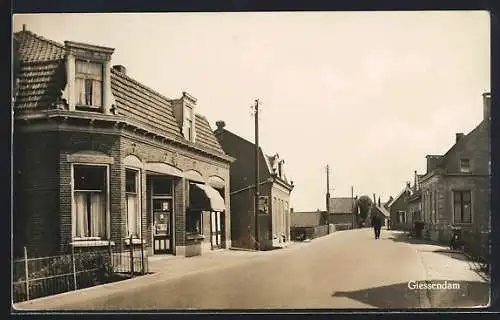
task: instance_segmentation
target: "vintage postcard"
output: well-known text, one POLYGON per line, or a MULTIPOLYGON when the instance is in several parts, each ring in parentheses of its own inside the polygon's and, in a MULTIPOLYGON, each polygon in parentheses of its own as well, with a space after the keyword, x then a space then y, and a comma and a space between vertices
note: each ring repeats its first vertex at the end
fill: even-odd
POLYGON ((412 310, 434 308, 484 308, 490 304, 490 54, 490 14, 486 11, 360 11, 356 12, 272 12, 52 14, 17 14, 13 16, 13 192, 12 301, 14 311, 246 310, 349 309, 412 310))

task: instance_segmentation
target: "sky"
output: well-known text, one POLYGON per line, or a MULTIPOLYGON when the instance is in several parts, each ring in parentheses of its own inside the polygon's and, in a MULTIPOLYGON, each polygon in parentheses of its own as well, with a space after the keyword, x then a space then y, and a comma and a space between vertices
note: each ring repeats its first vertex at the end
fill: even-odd
POLYGON ((490 37, 489 14, 485 11, 385 12, 166 13, 88 14, 33 14, 13 15, 13 32, 21 30, 24 23, 31 32, 61 43, 68 40, 115 48, 111 63, 125 65, 129 76, 171 98, 179 98, 184 90, 197 98, 197 112, 207 117, 214 130, 216 120, 224 120, 228 130, 254 142, 254 121, 250 108, 258 98, 262 107, 259 117, 259 142, 265 153, 271 155, 277 153, 285 160, 286 176, 295 183, 290 202, 295 211, 325 210, 326 165, 330 165, 330 192, 332 197, 351 197, 351 185, 355 195, 380 196, 382 202, 398 194, 408 181, 413 181, 413 172, 426 173, 426 154, 443 154, 454 144, 456 132, 469 133, 482 119, 482 93, 490 90, 490 37))

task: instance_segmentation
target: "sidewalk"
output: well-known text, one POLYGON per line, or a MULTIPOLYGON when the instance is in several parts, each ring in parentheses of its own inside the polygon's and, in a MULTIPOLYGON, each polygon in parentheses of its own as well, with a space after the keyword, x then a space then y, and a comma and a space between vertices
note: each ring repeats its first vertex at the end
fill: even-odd
POLYGON ((307 246, 307 243, 291 242, 289 246, 285 248, 267 251, 251 251, 231 249, 226 249, 216 250, 204 253, 200 256, 191 257, 177 256, 154 256, 148 258, 149 274, 125 280, 78 290, 18 303, 14 305, 15 309, 20 310, 34 310, 38 307, 46 309, 53 305, 68 303, 73 304, 83 301, 97 300, 101 297, 127 290, 136 290, 141 287, 160 282, 179 278, 190 275, 228 267, 246 263, 251 260, 268 257, 284 253, 307 246))
POLYGON ((452 251, 446 246, 428 241, 408 238, 404 240, 405 235, 397 231, 389 231, 399 241, 406 242, 416 250, 425 273, 425 279, 412 279, 415 280, 423 280, 430 284, 443 284, 458 285, 460 288, 450 289, 432 289, 422 290, 421 295, 424 302, 423 307, 439 308, 476 307, 485 307, 489 304, 490 286, 488 276, 481 273, 476 270, 476 265, 466 257, 464 253, 457 251, 452 251))

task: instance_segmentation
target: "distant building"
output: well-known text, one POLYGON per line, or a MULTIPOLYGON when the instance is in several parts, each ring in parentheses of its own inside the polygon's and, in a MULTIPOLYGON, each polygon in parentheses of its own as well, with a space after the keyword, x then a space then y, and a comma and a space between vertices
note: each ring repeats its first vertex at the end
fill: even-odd
MULTIPOLYGON (((237 159, 231 165, 230 175, 231 223, 231 238, 233 247, 255 249, 255 241, 254 199, 255 193, 255 144, 227 130, 223 121, 217 121, 217 128, 214 133, 225 153, 237 159)), ((268 249, 274 246, 281 246, 290 241, 290 195, 293 189, 293 182, 289 181, 286 175, 285 162, 277 153, 269 157, 259 147, 259 179, 260 195, 268 198, 267 213, 259 215, 259 237, 260 249, 268 249)))
POLYGON ((313 239, 328 234, 328 216, 326 211, 321 211, 295 212, 292 210, 290 214, 291 218, 291 239, 297 241, 308 239, 313 239))
POLYGON ((374 203, 372 206, 371 213, 372 215, 374 211, 375 212, 379 214, 382 218, 382 224, 383 226, 387 225, 390 218, 390 213, 384 206, 379 203, 374 203))
POLYGON ((412 217, 410 216, 408 211, 409 207, 409 200, 412 192, 410 183, 408 182, 405 187, 401 190, 399 194, 386 204, 387 209, 390 213, 390 228, 397 230, 410 230, 412 227, 412 217))
POLYGON ((491 98, 490 93, 483 93, 483 119, 469 134, 456 133, 454 145, 443 155, 427 155, 427 172, 420 179, 423 219, 426 224, 426 232, 432 239, 446 241, 450 238, 449 225, 462 227, 464 239, 475 251, 480 250, 479 238, 484 243, 489 230, 490 212, 490 141, 489 137, 491 98))
POLYGON ((343 228, 353 228, 355 221, 355 216, 354 212, 355 206, 355 202, 354 198, 350 197, 338 197, 336 198, 330 198, 330 202, 329 223, 336 225, 336 229, 343 228))
POLYGON ((414 183, 411 189, 411 193, 408 202, 408 210, 410 218, 413 222, 422 222, 422 213, 421 194, 421 190, 420 183, 421 175, 418 175, 416 170, 414 173, 414 183))

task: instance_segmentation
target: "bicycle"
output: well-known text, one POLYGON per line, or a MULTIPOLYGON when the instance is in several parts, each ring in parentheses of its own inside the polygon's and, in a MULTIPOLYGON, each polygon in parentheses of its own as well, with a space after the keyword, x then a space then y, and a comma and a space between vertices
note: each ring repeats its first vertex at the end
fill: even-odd
POLYGON ((462 231, 461 227, 451 226, 450 227, 451 231, 451 235, 449 243, 449 246, 451 250, 459 250, 459 249, 463 251, 463 248, 462 231))

